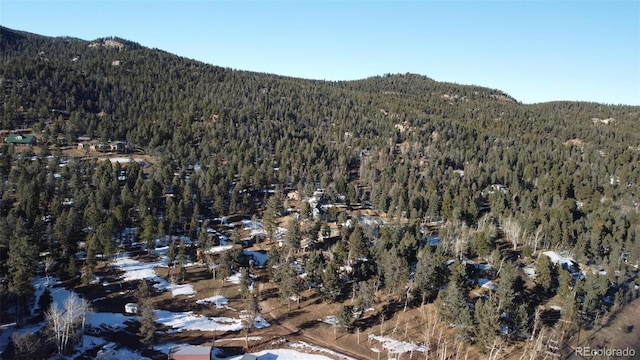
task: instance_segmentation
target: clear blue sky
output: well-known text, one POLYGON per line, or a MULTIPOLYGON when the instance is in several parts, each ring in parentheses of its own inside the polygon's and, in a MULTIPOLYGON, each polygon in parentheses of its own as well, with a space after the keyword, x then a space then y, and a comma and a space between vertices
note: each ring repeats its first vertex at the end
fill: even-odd
POLYGON ((265 1, 242 1, 70 0, 62 1, 0 0, 0 24, 11 28, 52 36, 72 36, 87 40, 108 36, 117 36, 211 64, 240 69, 314 79, 341 80, 357 79, 388 73, 418 73, 440 81, 480 85, 503 90, 524 103, 564 100, 596 101, 604 103, 640 105, 640 1, 419 1, 265 1))

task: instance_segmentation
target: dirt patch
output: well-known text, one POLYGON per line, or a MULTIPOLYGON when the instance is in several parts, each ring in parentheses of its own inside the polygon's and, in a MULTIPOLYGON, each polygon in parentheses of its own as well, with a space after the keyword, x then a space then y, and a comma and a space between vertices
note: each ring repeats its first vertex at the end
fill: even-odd
MULTIPOLYGON (((636 358, 640 358, 640 298, 639 298, 626 305, 620 312, 610 319, 609 323, 603 328, 594 330, 594 332, 588 335, 584 340, 580 342, 579 346, 595 349, 601 348, 618 349, 623 349, 627 348, 635 350, 636 358)), ((571 359, 580 359, 575 354, 571 359)))

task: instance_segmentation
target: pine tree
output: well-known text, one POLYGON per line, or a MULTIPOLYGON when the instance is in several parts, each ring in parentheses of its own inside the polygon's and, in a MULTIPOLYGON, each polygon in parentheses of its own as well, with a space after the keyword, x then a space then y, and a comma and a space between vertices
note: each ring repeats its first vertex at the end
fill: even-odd
POLYGON ((338 310, 335 316, 336 320, 336 325, 343 331, 350 331, 353 321, 353 306, 347 305, 341 305, 338 310))
POLYGON ((536 284, 542 292, 544 294, 550 294, 554 293, 557 287, 558 281, 558 270, 549 257, 543 254, 538 259, 536 263, 536 284))
POLYGON ((498 304, 494 296, 487 299, 480 298, 475 305, 475 313, 474 313, 476 324, 474 327, 474 331, 476 343, 480 348, 482 352, 487 353, 493 345, 495 337, 500 329, 500 314, 498 304))
POLYGON ((514 302, 516 297, 515 288, 517 277, 517 268, 515 264, 510 262, 504 262, 500 270, 498 284, 498 288, 495 295, 498 309, 501 313, 511 313, 514 309, 514 302))
POLYGON ((445 290, 440 291, 436 302, 442 322, 455 325, 458 333, 465 336, 471 332, 472 322, 471 314, 468 307, 468 292, 466 282, 466 271, 464 276, 462 270, 466 264, 459 262, 452 264, 452 272, 449 278, 449 282, 445 290))
POLYGON ((139 322, 140 324, 138 335, 142 344, 149 346, 153 345, 154 341, 154 336, 156 328, 156 317, 154 311, 154 303, 151 297, 150 289, 146 280, 142 280, 136 290, 135 295, 138 306, 138 310, 140 314, 139 322))
POLYGON ((156 223, 152 215, 147 215, 144 219, 142 225, 142 232, 140 236, 142 241, 147 247, 147 255, 150 256, 155 247, 154 241, 157 233, 157 228, 156 223))
POLYGON ((360 226, 356 226, 353 231, 350 235, 348 244, 349 246, 349 260, 354 261, 359 258, 368 258, 369 256, 368 246, 361 227, 360 226))
POLYGON ((295 253, 300 251, 302 236, 299 222, 295 218, 291 218, 287 225, 287 231, 285 235, 285 245, 291 250, 295 253))
POLYGON ((436 298, 441 287, 446 284, 447 274, 448 270, 447 270, 444 256, 437 249, 435 252, 425 247, 421 252, 418 259, 414 276, 415 288, 416 294, 418 298, 428 301, 432 301, 436 298))
POLYGON ((178 261, 180 268, 180 273, 181 281, 184 281, 187 272, 186 271, 186 245, 184 241, 185 240, 181 240, 179 247, 178 257, 178 261))
POLYGON ((337 300, 341 293, 341 284, 338 272, 339 267, 333 258, 327 264, 326 268, 323 275, 323 296, 328 300, 333 301, 337 300))
POLYGON ((270 197, 267 203, 267 206, 263 214, 263 221, 266 232, 268 237, 270 241, 273 241, 273 236, 277 228, 277 219, 280 214, 282 210, 282 206, 280 198, 280 195, 277 193, 270 197))
POLYGON ((36 247, 32 244, 27 236, 21 235, 18 229, 17 234, 10 242, 7 262, 9 273, 9 289, 17 296, 17 322, 21 324, 23 311, 25 309, 27 298, 32 294, 34 290, 31 282, 33 278, 36 266, 35 260, 36 258, 36 247))

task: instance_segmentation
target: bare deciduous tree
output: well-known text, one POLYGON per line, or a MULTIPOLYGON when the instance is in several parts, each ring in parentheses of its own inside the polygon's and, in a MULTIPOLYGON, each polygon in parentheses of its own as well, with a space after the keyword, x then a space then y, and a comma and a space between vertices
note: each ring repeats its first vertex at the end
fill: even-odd
POLYGON ((61 307, 57 303, 53 303, 45 315, 48 323, 50 331, 57 348, 59 354, 63 355, 81 339, 86 321, 86 316, 89 306, 86 300, 80 298, 76 295, 70 294, 61 307))
POLYGON ((43 343, 42 338, 39 333, 35 332, 31 332, 22 334, 16 332, 11 335, 11 341, 13 342, 15 349, 15 354, 16 358, 32 359, 37 357, 38 353, 42 351, 43 343))
POLYGON ((502 226, 504 235, 507 241, 511 242, 513 246, 513 250, 515 251, 518 245, 522 240, 525 236, 525 232, 522 228, 520 224, 511 216, 501 219, 502 226))

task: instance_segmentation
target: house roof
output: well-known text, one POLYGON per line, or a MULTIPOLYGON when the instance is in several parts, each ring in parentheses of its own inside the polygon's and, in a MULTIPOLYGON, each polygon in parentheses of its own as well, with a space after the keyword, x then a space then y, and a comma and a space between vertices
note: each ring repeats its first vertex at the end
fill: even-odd
POLYGON ((257 360, 258 358, 258 356, 253 354, 249 354, 245 353, 240 360, 257 360))
POLYGON ((32 143, 35 139, 35 136, 30 134, 20 134, 12 133, 7 136, 6 141, 7 143, 22 144, 28 144, 32 143))
POLYGON ((203 346, 190 345, 186 346, 183 346, 179 348, 172 352, 173 355, 179 354, 180 355, 206 355, 210 354, 212 350, 212 346, 203 346))

